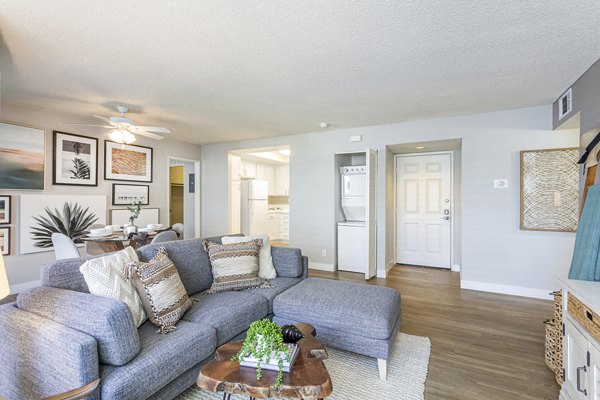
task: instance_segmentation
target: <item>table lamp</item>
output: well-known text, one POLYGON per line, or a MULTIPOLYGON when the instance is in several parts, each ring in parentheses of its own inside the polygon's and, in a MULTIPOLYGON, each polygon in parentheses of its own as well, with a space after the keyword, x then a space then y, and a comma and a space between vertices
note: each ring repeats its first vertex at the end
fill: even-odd
POLYGON ((10 294, 10 289, 3 258, 2 254, 0 252, 0 300, 4 298, 10 294))

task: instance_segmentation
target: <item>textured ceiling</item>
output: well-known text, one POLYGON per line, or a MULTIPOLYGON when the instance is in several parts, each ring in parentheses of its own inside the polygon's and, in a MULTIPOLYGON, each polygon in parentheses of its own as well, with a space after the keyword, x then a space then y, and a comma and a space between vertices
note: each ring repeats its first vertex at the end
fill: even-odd
POLYGON ((550 1, 336 1, 316 0, 294 1, 162 1, 0 0, 0 62, 2 101, 67 113, 71 122, 96 123, 91 114, 110 114, 118 102, 131 106, 130 117, 140 124, 169 126, 176 138, 198 144, 317 131, 319 122, 328 121, 333 129, 549 104, 600 57, 600 2, 596 0, 550 1))

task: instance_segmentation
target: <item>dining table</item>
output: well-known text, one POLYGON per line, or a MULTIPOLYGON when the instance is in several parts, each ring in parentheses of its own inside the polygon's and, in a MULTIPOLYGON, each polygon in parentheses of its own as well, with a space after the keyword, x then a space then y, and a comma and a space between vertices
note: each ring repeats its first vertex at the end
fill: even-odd
MULTIPOLYGON (((129 236, 121 232, 116 232, 107 235, 97 236, 88 235, 85 237, 81 238, 81 240, 86 241, 93 242, 97 243, 102 250, 107 253, 122 250, 126 247, 130 246, 135 248, 139 247, 138 243, 133 239, 129 239, 129 236)), ((147 240, 152 238, 161 231, 156 231, 152 232, 143 232, 147 234, 147 240)))

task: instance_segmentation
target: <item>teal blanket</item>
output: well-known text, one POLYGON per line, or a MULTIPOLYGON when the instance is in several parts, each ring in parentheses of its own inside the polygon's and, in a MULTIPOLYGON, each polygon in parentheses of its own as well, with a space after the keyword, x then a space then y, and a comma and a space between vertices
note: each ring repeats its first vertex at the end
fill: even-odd
POLYGON ((587 196, 576 234, 576 239, 572 262, 569 273, 569 279, 593 281, 600 281, 600 185, 590 186, 587 196))

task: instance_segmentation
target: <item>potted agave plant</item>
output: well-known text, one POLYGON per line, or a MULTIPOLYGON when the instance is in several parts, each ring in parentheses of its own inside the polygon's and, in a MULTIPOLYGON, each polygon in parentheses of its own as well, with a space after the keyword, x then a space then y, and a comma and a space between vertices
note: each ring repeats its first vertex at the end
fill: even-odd
POLYGON ((256 374, 256 378, 259 382, 262 377, 262 370, 261 365, 264 365, 274 358, 278 359, 278 372, 275 387, 280 387, 283 379, 283 365, 284 357, 290 362, 289 348, 284 342, 282 328, 275 323, 267 319, 263 319, 252 323, 248 329, 246 338, 240 350, 236 355, 232 357, 232 361, 236 361, 240 362, 249 358, 253 358, 257 359, 256 374))

